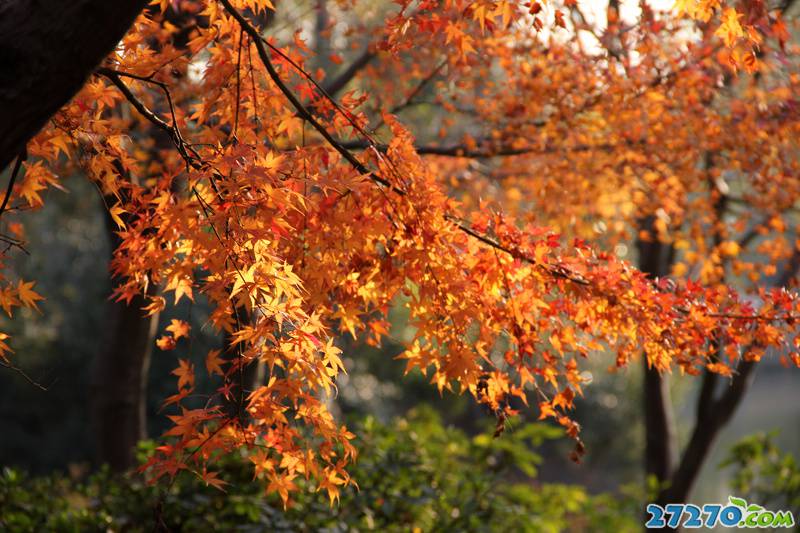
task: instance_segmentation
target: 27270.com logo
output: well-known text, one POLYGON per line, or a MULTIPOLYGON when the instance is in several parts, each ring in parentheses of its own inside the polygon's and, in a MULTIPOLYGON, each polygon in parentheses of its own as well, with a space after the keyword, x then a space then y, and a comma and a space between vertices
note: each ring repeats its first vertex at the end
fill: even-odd
POLYGON ((719 504, 705 504, 701 507, 693 504, 668 504, 664 506, 653 504, 647 506, 648 519, 645 525, 647 529, 674 528, 681 527, 690 529, 703 527, 712 528, 717 526, 743 528, 792 528, 795 524, 795 519, 791 511, 770 511, 757 504, 748 504, 745 499, 729 496, 727 505, 719 504))

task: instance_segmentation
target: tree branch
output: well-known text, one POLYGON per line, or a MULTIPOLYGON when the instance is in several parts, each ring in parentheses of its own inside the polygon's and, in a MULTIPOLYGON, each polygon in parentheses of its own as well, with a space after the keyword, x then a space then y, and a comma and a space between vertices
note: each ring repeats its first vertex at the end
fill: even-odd
MULTIPOLYGON (((629 146, 644 143, 644 141, 624 141, 620 143, 604 143, 596 145, 579 144, 572 147, 554 147, 550 146, 540 147, 529 146, 517 148, 508 146, 499 146, 495 148, 470 148, 462 144, 445 146, 429 145, 421 145, 415 146, 416 152, 421 155, 431 155, 447 157, 458 157, 478 159, 484 158, 503 157, 531 154, 546 154, 568 152, 608 151, 618 148, 623 145, 629 146)), ((384 144, 371 145, 364 141, 358 140, 354 141, 340 142, 343 147, 350 150, 361 150, 372 148, 384 153, 389 148, 384 144)), ((478 145, 483 144, 479 140, 478 145)))
MULTIPOLYGON (((394 186, 387 180, 371 171, 336 140, 327 130, 299 100, 295 94, 285 85, 272 63, 266 48, 266 43, 256 28, 251 25, 247 20, 237 9, 233 7, 229 0, 220 0, 228 13, 237 21, 247 34, 251 36, 255 45, 260 59, 272 81, 290 102, 299 116, 305 120, 338 152, 360 173, 367 176, 373 181, 398 193, 404 195, 404 191, 394 186)), ((323 92, 323 87, 317 87, 323 92)), ((330 96, 324 93, 331 100, 330 96)))
POLYGON ((325 91, 330 95, 335 95, 341 91, 354 77, 373 60, 376 54, 368 47, 343 71, 334 78, 328 83, 324 85, 325 91))
POLYGON ((0 206, 0 218, 5 211, 12 192, 12 191, 23 161, 27 158, 27 152, 23 148, 23 152, 18 155, 16 162, 12 171, 2 203, 0 206))
POLYGON ((29 383, 42 391, 46 392, 48 389, 32 378, 23 370, 9 362, 0 359, 0 366, 12 370, 20 375, 29 383))
POLYGON ((187 165, 197 170, 203 167, 198 154, 185 141, 178 127, 171 96, 168 87, 164 84, 149 78, 123 72, 100 66, 95 72, 110 80, 120 91, 134 108, 146 119, 158 128, 167 133, 187 165), (172 126, 166 122, 147 107, 131 90, 122 80, 122 76, 158 85, 165 93, 169 106, 172 119, 172 126))
POLYGON ((0 115, 0 169, 4 168, 20 153, 27 143, 45 124, 52 115, 80 90, 92 71, 120 40, 148 0, 72 0, 68 2, 61 0, 4 0, 0 5, 0 115))

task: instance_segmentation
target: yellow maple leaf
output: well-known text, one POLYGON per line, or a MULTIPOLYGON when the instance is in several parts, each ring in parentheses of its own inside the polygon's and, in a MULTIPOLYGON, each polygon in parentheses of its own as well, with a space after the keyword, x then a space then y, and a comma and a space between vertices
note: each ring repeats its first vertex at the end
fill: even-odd
POLYGON ((181 275, 176 275, 172 277, 165 290, 175 290, 175 303, 177 304, 184 295, 193 301, 192 284, 191 280, 181 275))
POLYGON ((277 491, 280 496, 284 505, 284 509, 287 509, 289 498, 289 492, 297 490, 297 485, 292 480, 296 475, 286 475, 272 474, 270 477, 270 482, 267 488, 268 493, 269 492, 277 491))
POLYGON ((127 212, 118 204, 109 209, 109 213, 112 219, 117 225, 121 229, 125 229, 126 226, 120 215, 127 212))
POLYGON ((176 343, 174 338, 170 336, 163 336, 156 340, 156 344, 159 349, 166 351, 174 349, 176 347, 176 343))
POLYGON ((726 45, 726 46, 730 47, 735 43, 737 39, 744 37, 746 34, 739 21, 742 16, 733 8, 727 8, 722 15, 722 22, 715 32, 715 35, 722 38, 726 45))
POLYGON ((9 361, 8 357, 7 357, 6 353, 14 353, 5 341, 9 338, 9 335, 4 333, 0 333, 0 360, 7 362, 9 361))
POLYGON ((13 316, 13 307, 21 305, 13 287, 3 287, 0 291, 0 305, 9 317, 13 316))

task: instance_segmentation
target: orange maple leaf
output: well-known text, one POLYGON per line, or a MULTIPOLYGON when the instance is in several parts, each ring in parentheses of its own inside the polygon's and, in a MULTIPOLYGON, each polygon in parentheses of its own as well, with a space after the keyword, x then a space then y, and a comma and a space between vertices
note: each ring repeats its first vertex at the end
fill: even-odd
POLYGON ((174 337, 170 336, 162 336, 156 341, 156 345, 162 350, 166 351, 176 349, 176 342, 174 337))
POLYGON ((178 377, 178 388, 181 389, 185 386, 193 389, 195 380, 194 371, 194 365, 185 359, 179 359, 179 367, 173 370, 172 374, 178 377))
POLYGON ((26 306, 40 312, 40 310, 36 302, 45 299, 34 291, 32 289, 36 282, 23 282, 21 279, 18 284, 17 290, 19 298, 26 306))
POLYGON ((189 338, 189 335, 191 327, 188 323, 182 320, 176 319, 171 319, 170 325, 166 327, 166 331, 171 332, 173 336, 176 341, 183 337, 189 338))
POLYGON ((221 350, 216 350, 210 350, 206 358, 206 367, 209 374, 217 374, 221 376, 225 376, 221 366, 225 362, 220 356, 221 350))

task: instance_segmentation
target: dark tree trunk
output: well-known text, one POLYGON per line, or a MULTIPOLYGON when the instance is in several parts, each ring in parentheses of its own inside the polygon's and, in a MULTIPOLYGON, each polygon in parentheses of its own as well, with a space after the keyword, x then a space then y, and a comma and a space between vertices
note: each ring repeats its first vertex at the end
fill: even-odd
MULTIPOLYGON (((135 466, 135 449, 138 442, 146 437, 146 390, 153 344, 158 324, 158 314, 146 317, 141 309, 148 303, 144 297, 136 295, 128 306, 125 302, 108 302, 108 328, 105 334, 106 345, 97 356, 93 365, 90 403, 95 447, 95 459, 98 464, 108 464, 114 471, 122 471, 135 466)), ((112 250, 116 249, 120 242, 111 219, 107 215, 106 220, 107 233, 112 250)))
MULTIPOLYGON (((674 469, 676 437, 675 428, 669 391, 668 377, 649 367, 644 357, 644 384, 645 450, 645 460, 646 474, 655 476, 661 482, 668 480, 674 469)), ((674 252, 672 246, 659 242, 654 234, 652 216, 640 222, 640 229, 650 232, 650 240, 646 241, 640 239, 637 243, 639 258, 639 269, 653 277, 661 277, 669 274, 674 252)))
MULTIPOLYGON (((146 297, 136 295, 129 304, 109 302, 109 311, 106 349, 97 355, 93 371, 93 394, 91 400, 97 463, 108 463, 114 470, 121 471, 135 466, 135 449, 137 442, 146 437, 147 386, 151 356, 158 325, 158 315, 145 317, 142 308, 149 303, 146 297)), ((164 17, 177 29, 174 34, 173 43, 178 49, 184 47, 188 38, 188 29, 194 22, 193 16, 168 9, 164 17)), ((171 140, 154 126, 145 130, 145 136, 156 140, 149 156, 154 160, 160 157, 161 152, 172 148, 171 140)), ((107 214, 106 219, 106 230, 112 251, 117 249, 122 242, 116 233, 117 227, 107 214)), ((139 181, 137 177, 128 175, 122 165, 115 161, 119 175, 135 182, 139 181)), ((110 205, 117 199, 106 198, 105 204, 110 205)), ((128 215, 122 213, 123 220, 127 222, 128 215)), ((150 286, 150 294, 157 288, 150 286)))
POLYGON ((645 358, 644 365, 644 402, 645 434, 645 470, 648 475, 655 475, 660 482, 667 480, 674 469, 676 432, 672 410, 668 376, 660 374, 657 370, 649 367, 645 358))
POLYGON ((6 167, 24 148, 28 140, 36 134, 53 114, 78 92, 91 72, 121 39, 139 12, 147 5, 147 0, 0 0, 0 170, 6 167))

